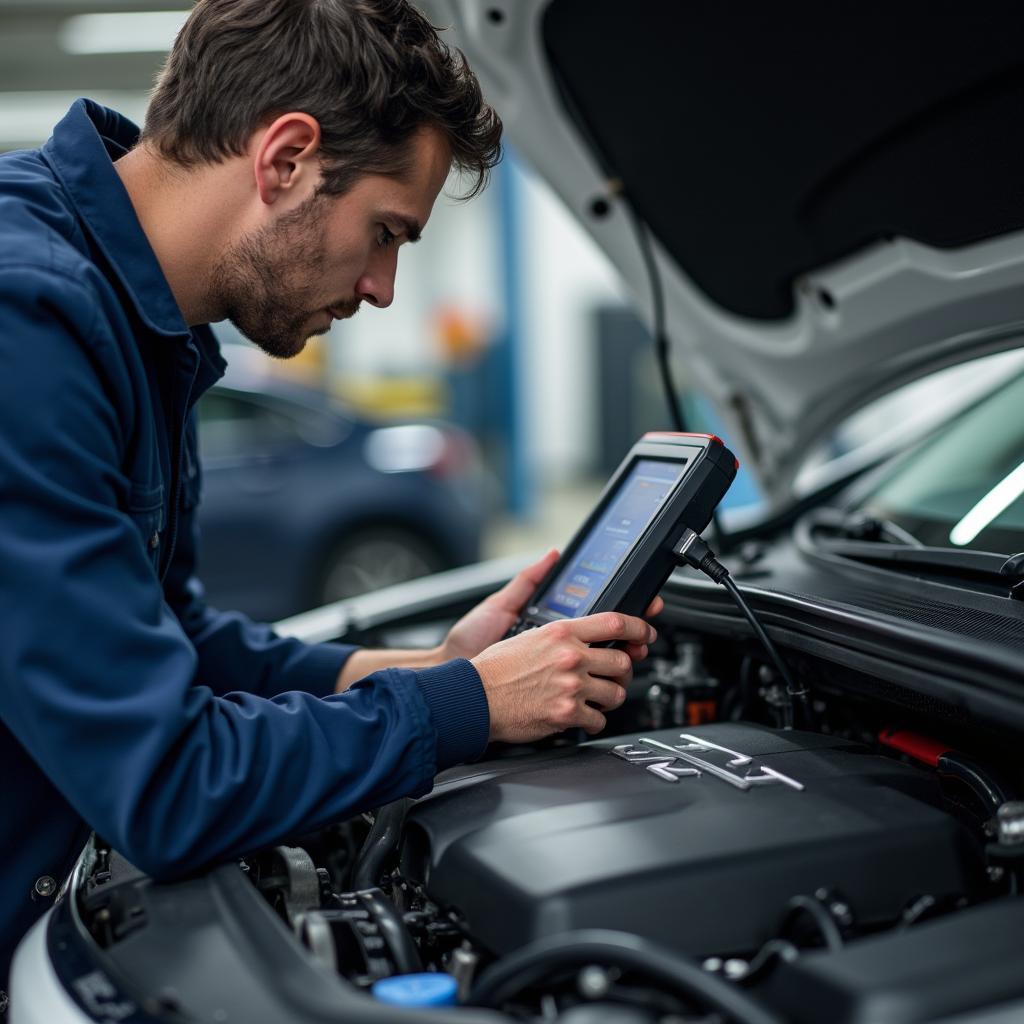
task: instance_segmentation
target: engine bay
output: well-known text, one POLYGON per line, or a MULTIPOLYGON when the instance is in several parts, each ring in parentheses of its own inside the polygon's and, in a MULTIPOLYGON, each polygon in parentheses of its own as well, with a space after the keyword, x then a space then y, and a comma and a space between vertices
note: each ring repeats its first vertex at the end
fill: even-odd
MULTIPOLYGON (((1024 981, 1016 967, 1024 904, 1018 897, 1024 865, 1024 808, 1012 734, 987 729, 936 704, 909 707, 902 687, 788 650, 788 657, 812 696, 794 729, 783 728, 779 680, 752 638, 681 629, 671 607, 659 623, 660 640, 601 737, 567 734, 524 748, 494 745, 482 761, 443 772, 428 795, 392 804, 217 870, 264 906, 277 921, 225 930, 288 943, 309 975, 304 988, 332 979, 337 1020, 394 1019, 370 993, 384 979, 427 974, 452 978, 458 1006, 430 1009, 422 1019, 599 1022, 906 1022, 947 1019, 1024 995, 1024 981)), ((121 886, 102 855, 80 889, 79 912, 95 943, 116 960, 138 957, 176 887, 130 876, 121 886)), ((252 971, 252 985, 273 985, 283 970, 281 949, 252 971)), ((172 956, 165 933, 160 972, 172 956)), ((180 931, 180 893, 172 917, 180 931)), ((289 1019, 306 1020, 291 1004, 289 1019)))
MULTIPOLYGON (((363 989, 392 974, 429 970, 452 974, 465 1004, 492 1007, 520 1019, 697 1019, 708 1010, 730 1016, 723 1002, 704 1003, 677 981, 667 986, 645 962, 678 958, 782 1020, 860 1020, 877 998, 874 962, 860 989, 830 975, 849 953, 875 955, 892 970, 884 942, 902 939, 913 952, 926 924, 973 925, 978 911, 1012 913, 1007 937, 1024 922, 1016 900, 1017 874, 992 859, 997 799, 983 770, 963 758, 962 771, 930 769, 888 747, 828 731, 784 730, 762 723, 738 721, 657 728, 577 744, 565 737, 538 750, 500 750, 494 758, 444 772, 430 795, 377 811, 363 839, 320 837, 315 848, 271 851, 248 864, 256 884, 319 962, 363 989), (360 848, 345 867, 339 851, 360 848), (794 993, 816 990, 810 1002, 794 993)), ((893 1020, 929 1020, 937 986, 966 976, 921 971, 918 954, 891 983, 907 1004, 893 1020)), ((677 693, 666 713, 663 683, 646 682, 647 690, 634 712, 653 719, 686 710, 677 693)), ((707 693, 689 710, 709 714, 707 693)), ((936 941, 962 945, 939 932, 936 941)))

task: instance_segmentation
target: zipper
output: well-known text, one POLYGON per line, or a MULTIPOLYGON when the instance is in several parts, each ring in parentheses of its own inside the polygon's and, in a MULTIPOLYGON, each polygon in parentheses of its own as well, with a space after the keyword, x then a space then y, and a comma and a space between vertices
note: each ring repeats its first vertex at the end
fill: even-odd
POLYGON ((171 565, 176 545, 182 480, 182 461, 184 445, 183 440, 189 414, 191 396, 195 383, 199 357, 194 345, 190 340, 188 347, 192 360, 192 365, 184 402, 184 414, 179 424, 175 422, 174 445, 172 463, 173 483, 168 517, 167 540, 163 555, 163 563, 159 578, 163 581, 171 565))

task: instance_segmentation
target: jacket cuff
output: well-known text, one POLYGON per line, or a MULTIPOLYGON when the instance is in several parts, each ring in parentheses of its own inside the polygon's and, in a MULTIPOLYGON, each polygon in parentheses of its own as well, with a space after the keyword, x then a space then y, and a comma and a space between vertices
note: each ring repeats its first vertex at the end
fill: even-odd
POLYGON ((437 771, 478 758, 486 750, 489 734, 489 708, 481 680, 474 666, 467 659, 455 659, 439 666, 415 671, 419 690, 428 708, 437 737, 436 744, 437 771))
POLYGON ((304 691, 318 697, 324 697, 335 693, 338 677, 346 661, 358 648, 357 646, 332 643, 322 643, 309 646, 303 651, 300 664, 294 667, 292 677, 293 685, 288 688, 304 691))

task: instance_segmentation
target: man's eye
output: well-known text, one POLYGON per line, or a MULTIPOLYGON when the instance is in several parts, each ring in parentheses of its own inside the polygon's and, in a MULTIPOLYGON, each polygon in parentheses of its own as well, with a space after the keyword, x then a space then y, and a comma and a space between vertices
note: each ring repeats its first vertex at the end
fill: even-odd
POLYGON ((387 228, 387 226, 382 224, 378 236, 377 243, 379 247, 384 248, 393 245, 396 239, 396 235, 387 228))

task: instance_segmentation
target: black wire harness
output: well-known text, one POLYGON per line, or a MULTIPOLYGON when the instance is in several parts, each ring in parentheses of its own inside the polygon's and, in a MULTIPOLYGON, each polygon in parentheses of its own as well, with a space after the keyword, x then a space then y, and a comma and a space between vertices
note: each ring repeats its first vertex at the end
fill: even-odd
MULTIPOLYGON (((650 231, 632 203, 627 203, 627 209, 634 231, 649 283, 651 296, 651 315, 656 361, 673 430, 683 433, 688 430, 679 393, 670 362, 670 343, 667 330, 665 296, 664 287, 654 251, 650 231)), ((712 512, 711 525, 720 544, 724 544, 727 539, 717 514, 712 512)))
POLYGON ((649 282, 651 293, 652 332, 654 337, 656 359, 667 406, 674 430, 684 432, 686 427, 677 387, 673 377, 670 361, 670 347, 666 326, 664 291, 648 229, 640 218, 634 207, 630 204, 628 209, 649 282))
POLYGON ((629 933, 603 929, 585 929, 544 937, 506 956, 485 971, 474 988, 469 1001, 473 1005, 497 1007, 555 973, 592 964, 608 964, 647 975, 688 1000, 710 1007, 717 1015, 737 1024, 781 1024, 780 1017, 753 1000, 747 993, 725 980, 707 972, 694 962, 651 941, 629 933))
POLYGON ((783 727, 790 730, 793 726, 795 700, 806 710, 808 691, 796 681, 779 652, 730 576, 729 570, 719 561, 707 543, 700 538, 692 529, 687 528, 673 550, 680 562, 700 571, 717 584, 724 586, 748 621, 755 634, 767 652, 784 683, 785 700, 782 706, 783 727))

